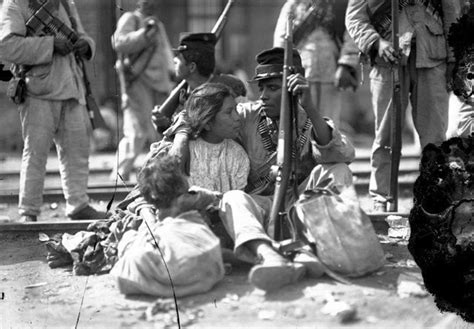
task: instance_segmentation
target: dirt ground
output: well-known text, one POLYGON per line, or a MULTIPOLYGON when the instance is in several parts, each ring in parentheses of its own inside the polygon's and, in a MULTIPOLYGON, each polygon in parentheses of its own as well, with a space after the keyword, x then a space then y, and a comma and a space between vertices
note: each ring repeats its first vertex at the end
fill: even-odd
MULTIPOLYGON (((391 238, 379 234, 387 259, 386 265, 376 273, 366 277, 351 280, 352 284, 348 285, 336 282, 328 278, 318 279, 308 279, 270 294, 254 288, 247 281, 248 266, 233 266, 231 272, 208 293, 178 299, 180 324, 184 328, 267 328, 271 327, 286 328, 331 328, 338 327, 361 328, 467 328, 468 325, 452 314, 443 314, 438 311, 430 295, 418 292, 419 297, 410 296, 402 299, 397 293, 398 281, 402 277, 422 285, 420 273, 407 250, 405 240, 391 238), (335 301, 346 302, 357 313, 344 324, 341 317, 325 314, 325 308, 334 305, 335 301)), ((173 300, 144 296, 124 296, 119 293, 114 280, 109 274, 87 276, 73 276, 69 268, 50 269, 45 261, 46 249, 38 239, 38 232, 24 233, 0 233, 0 328, 178 328, 173 300)))

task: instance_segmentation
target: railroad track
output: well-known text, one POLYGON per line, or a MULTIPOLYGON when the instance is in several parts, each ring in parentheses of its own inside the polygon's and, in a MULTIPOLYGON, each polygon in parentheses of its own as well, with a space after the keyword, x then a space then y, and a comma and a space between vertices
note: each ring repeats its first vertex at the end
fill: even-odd
MULTIPOLYGON (((113 198, 116 202, 122 200, 134 187, 136 180, 133 175, 130 182, 117 181, 117 185, 109 177, 113 163, 113 159, 111 155, 102 156, 91 161, 88 190, 89 197, 95 201, 103 201, 107 203, 113 198)), ((0 231, 52 231, 73 231, 85 230, 90 221, 57 221, 21 224, 12 222, 0 224, 0 231)), ((19 164, 11 163, 7 166, 1 166, 0 173, 0 204, 9 205, 16 205, 18 201, 19 173, 19 164)), ((411 199, 413 184, 418 175, 419 156, 413 153, 403 155, 401 162, 399 176, 399 198, 411 199)), ((365 152, 356 152, 357 159, 349 165, 354 175, 354 185, 359 196, 368 198, 368 187, 370 171, 369 160, 369 153, 366 149, 365 152)), ((52 164, 48 162, 43 197, 44 203, 60 203, 64 201, 57 165, 53 160, 52 164)), ((399 213, 372 213, 368 214, 375 226, 379 227, 379 231, 386 231, 387 226, 384 220, 388 215, 407 216, 406 212, 399 213)))
MULTIPOLYGON (((110 169, 103 169, 91 170, 89 177, 88 193, 91 198, 95 200, 110 200, 114 194, 116 200, 122 199, 132 189, 136 182, 134 176, 130 182, 115 181, 111 181, 109 177, 110 173, 110 169)), ((5 203, 9 204, 18 202, 19 180, 19 173, 6 173, 1 172, 0 175, 0 203, 5 203)), ((416 159, 402 159, 399 177, 399 187, 400 191, 411 190, 414 182, 418 175, 418 167, 416 159)), ((60 180, 58 172, 50 171, 46 177, 43 195, 44 202, 59 202, 64 201, 60 180)), ((367 193, 369 181, 369 162, 357 161, 350 165, 354 175, 354 183, 358 194, 363 195, 367 193)))

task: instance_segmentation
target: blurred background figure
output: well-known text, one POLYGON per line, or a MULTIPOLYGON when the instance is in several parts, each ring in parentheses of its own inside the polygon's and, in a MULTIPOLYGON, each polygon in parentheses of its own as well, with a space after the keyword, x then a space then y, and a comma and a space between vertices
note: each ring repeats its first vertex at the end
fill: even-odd
POLYGON ((344 0, 321 0, 317 1, 311 0, 287 0, 281 9, 274 33, 273 46, 283 46, 288 14, 291 13, 294 18, 293 30, 294 44, 300 53, 306 77, 310 85, 313 102, 323 117, 330 117, 339 127, 342 105, 340 90, 351 89, 355 91, 358 85, 357 70, 359 61, 358 56, 359 50, 345 30, 344 17, 348 2, 344 0))
POLYGON ((152 0, 137 0, 137 10, 124 13, 118 21, 116 30, 112 38, 112 46, 116 50, 118 59, 116 65, 117 73, 120 81, 121 99, 121 106, 123 110, 123 137, 119 144, 117 155, 117 162, 111 176, 115 181, 117 174, 125 181, 130 180, 130 174, 133 170, 136 157, 142 152, 147 141, 152 142, 159 140, 159 137, 151 122, 151 112, 154 106, 163 102, 174 85, 171 80, 173 72, 173 57, 170 44, 163 23, 155 16, 157 9, 158 1, 152 0))
POLYGON ((115 151, 120 140, 123 136, 121 129, 123 123, 122 118, 117 111, 116 97, 107 97, 102 102, 99 109, 105 123, 105 127, 96 128, 92 131, 91 148, 91 152, 106 152, 115 151))

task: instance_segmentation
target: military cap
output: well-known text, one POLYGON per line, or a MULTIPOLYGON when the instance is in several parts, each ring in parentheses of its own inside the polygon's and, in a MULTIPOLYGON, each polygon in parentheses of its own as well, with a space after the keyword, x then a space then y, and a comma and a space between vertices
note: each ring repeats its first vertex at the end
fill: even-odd
MULTIPOLYGON (((257 81, 259 80, 280 77, 283 75, 284 53, 284 48, 280 47, 273 47, 273 48, 265 50, 259 53, 256 57, 257 65, 255 69, 255 75, 251 81, 257 81)), ((299 73, 304 74, 304 69, 302 66, 301 58, 297 50, 293 48, 293 63, 294 73, 299 73)))
POLYGON ((217 41, 215 34, 211 33, 194 33, 184 32, 180 34, 180 45, 172 51, 179 52, 190 50, 200 50, 204 52, 210 52, 214 53, 214 48, 217 41))

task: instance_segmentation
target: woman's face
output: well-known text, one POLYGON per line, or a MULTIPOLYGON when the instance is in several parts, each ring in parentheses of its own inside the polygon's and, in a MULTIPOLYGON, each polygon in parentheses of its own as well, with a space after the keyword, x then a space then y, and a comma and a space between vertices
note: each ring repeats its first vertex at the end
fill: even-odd
POLYGON ((205 130, 205 136, 202 137, 209 142, 214 143, 218 143, 225 139, 234 139, 238 136, 241 126, 240 116, 238 114, 236 110, 236 103, 233 97, 229 96, 224 99, 223 105, 220 110, 212 121, 206 125, 205 130))

